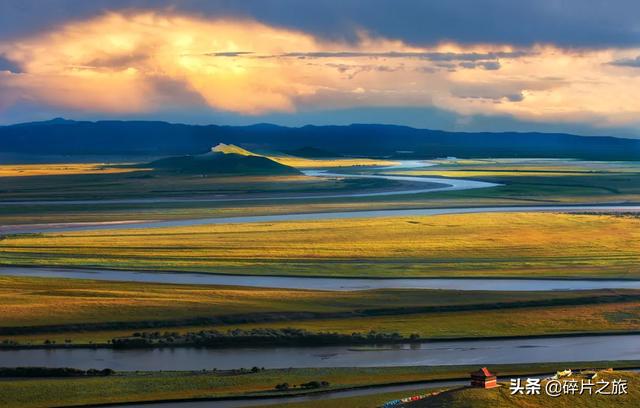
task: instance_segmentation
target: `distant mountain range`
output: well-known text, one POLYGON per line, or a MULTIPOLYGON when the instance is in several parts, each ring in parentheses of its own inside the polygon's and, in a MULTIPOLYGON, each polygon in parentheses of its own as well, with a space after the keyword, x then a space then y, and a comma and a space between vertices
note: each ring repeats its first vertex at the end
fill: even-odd
POLYGON ((301 174, 298 170, 276 162, 266 157, 259 156, 237 146, 224 144, 222 143, 212 148, 210 152, 198 155, 189 155, 169 157, 138 165, 136 167, 151 168, 158 171, 188 174, 251 174, 288 175, 301 174))
POLYGON ((219 143, 231 143, 250 150, 291 151, 311 148, 348 156, 427 158, 451 156, 462 157, 568 157, 598 160, 640 160, 640 140, 609 137, 587 137, 555 133, 519 133, 515 132, 493 133, 482 132, 474 133, 450 132, 389 125, 356 124, 347 126, 307 126, 295 128, 264 124, 245 126, 190 125, 148 121, 106 121, 90 122, 55 119, 50 121, 29 123, 0 127, 0 153, 51 155, 148 155, 162 156, 200 153, 219 143))

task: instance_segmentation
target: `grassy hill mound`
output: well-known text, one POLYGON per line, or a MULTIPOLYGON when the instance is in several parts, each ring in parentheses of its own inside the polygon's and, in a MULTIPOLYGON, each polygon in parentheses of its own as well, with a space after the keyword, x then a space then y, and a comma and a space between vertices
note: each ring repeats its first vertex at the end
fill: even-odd
POLYGON ((301 174, 295 168, 278 163, 266 157, 256 155, 238 146, 220 143, 208 153, 200 155, 190 155, 164 158, 142 165, 156 170, 192 174, 250 174, 273 175, 290 175, 301 174))
MULTIPOLYGON (((443 392, 420 401, 398 405, 403 408, 510 408, 514 407, 527 408, 544 408, 551 407, 558 408, 587 407, 610 408, 636 407, 640 406, 640 374, 635 372, 615 371, 610 372, 599 371, 597 377, 591 380, 594 384, 602 380, 611 382, 615 379, 627 380, 628 395, 595 395, 595 391, 602 385, 595 385, 591 395, 586 392, 581 395, 563 395, 552 397, 546 394, 544 390, 545 381, 542 382, 542 390, 540 395, 511 395, 509 383, 503 383, 499 388, 487 389, 464 387, 443 392)), ((579 385, 584 376, 576 375, 566 380, 577 380, 579 385)), ((610 384, 605 390, 610 392, 612 388, 610 384)))

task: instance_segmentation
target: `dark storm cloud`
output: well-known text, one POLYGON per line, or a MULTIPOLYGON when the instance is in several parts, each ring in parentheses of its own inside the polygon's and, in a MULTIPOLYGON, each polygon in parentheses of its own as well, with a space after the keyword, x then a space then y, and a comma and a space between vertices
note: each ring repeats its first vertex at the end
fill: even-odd
POLYGON ((1 53, 0 56, 0 71, 8 71, 12 73, 21 73, 22 69, 16 64, 2 55, 1 53))
POLYGON ((145 59, 147 57, 142 54, 137 55, 126 55, 114 57, 109 56, 88 61, 86 64, 87 67, 102 68, 125 68, 134 65, 139 62, 145 59))
POLYGON ((207 55, 215 57, 236 57, 249 55, 254 53, 250 51, 236 51, 234 52, 215 52, 207 54, 207 55))
MULTIPOLYGON (((518 90, 506 89, 501 89, 500 87, 490 88, 482 88, 470 86, 456 86, 451 91, 453 95, 460 98, 473 99, 479 99, 490 100, 496 102, 507 100, 511 102, 519 102, 524 100, 524 96, 522 92, 518 90)), ((511 88, 514 86, 510 86, 506 88, 511 88)))
POLYGON ((468 61, 464 61, 459 64, 461 67, 469 69, 480 68, 482 68, 486 70, 496 70, 500 69, 501 66, 499 61, 484 61, 480 62, 468 61))
POLYGON ((155 9, 189 13, 209 18, 234 16, 255 19, 265 23, 309 32, 324 38, 356 41, 358 30, 363 29, 375 35, 401 39, 411 44, 421 45, 447 41, 466 43, 497 43, 523 45, 546 43, 569 47, 586 47, 635 46, 640 44, 640 32, 637 21, 640 14, 640 2, 636 0, 538 0, 524 1, 502 0, 407 0, 403 1, 385 0, 337 0, 333 1, 259 0, 232 1, 228 0, 97 0, 89 1, 67 0, 3 0, 0 4, 0 37, 17 37, 54 26, 67 21, 91 17, 107 11, 134 9, 155 9))

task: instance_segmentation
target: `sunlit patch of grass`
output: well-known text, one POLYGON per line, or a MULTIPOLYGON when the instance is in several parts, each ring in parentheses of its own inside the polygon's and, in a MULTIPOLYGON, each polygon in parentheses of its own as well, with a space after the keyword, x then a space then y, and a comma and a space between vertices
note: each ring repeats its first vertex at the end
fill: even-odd
POLYGON ((118 166, 116 167, 103 163, 66 163, 64 164, 22 164, 0 165, 0 177, 14 177, 66 175, 93 174, 103 174, 126 173, 134 171, 144 171, 150 169, 130 168, 118 166))
POLYGON ((519 169, 479 169, 477 170, 469 169, 467 170, 424 170, 404 171, 400 173, 388 173, 391 174, 399 174, 413 176, 420 176, 431 177, 436 176, 440 177, 457 178, 497 177, 529 177, 537 175, 547 177, 582 176, 589 176, 594 173, 590 171, 567 171, 559 170, 555 171, 549 170, 539 170, 533 169, 529 170, 519 169))
POLYGON ((585 296, 596 296, 628 293, 624 291, 568 292, 512 292, 399 289, 360 291, 323 291, 196 285, 182 285, 44 278, 0 276, 0 327, 31 326, 122 321, 175 320, 203 316, 222 316, 247 313, 280 312, 342 312, 366 309, 395 308, 425 306, 484 304, 530 300, 542 301, 550 299, 573 299, 585 296))
MULTIPOLYGON (((430 176, 460 178, 475 178, 505 180, 527 178, 540 178, 540 182, 545 182, 545 178, 550 178, 546 182, 551 182, 555 179, 569 178, 565 182, 577 184, 582 183, 591 184, 593 178, 612 177, 632 177, 640 175, 640 162, 601 162, 555 159, 520 159, 446 160, 431 161, 438 166, 420 169, 407 169, 395 171, 392 174, 398 174, 416 176, 430 176)), ((634 184, 633 180, 628 180, 629 184, 634 184)))
POLYGON ((627 277, 640 278, 640 218, 605 215, 586 215, 553 213, 480 213, 436 216, 210 225, 202 226, 42 234, 38 236, 17 236, 0 241, 0 264, 87 266, 129 269, 208 271, 229 273, 385 277, 422 276, 627 277))
POLYGON ((332 168, 343 167, 366 166, 391 166, 399 163, 396 161, 362 158, 343 158, 321 159, 313 159, 290 156, 276 156, 268 155, 269 158, 279 163, 298 168, 332 168))

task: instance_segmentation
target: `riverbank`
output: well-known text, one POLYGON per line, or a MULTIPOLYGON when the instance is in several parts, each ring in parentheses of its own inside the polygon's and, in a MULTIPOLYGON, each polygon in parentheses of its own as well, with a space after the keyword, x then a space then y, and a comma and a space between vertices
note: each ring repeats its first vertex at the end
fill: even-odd
MULTIPOLYGON (((231 336, 218 343, 213 341, 205 344, 200 342, 188 343, 170 342, 134 342, 129 343, 121 340, 141 338, 137 336, 113 339, 106 343, 68 343, 58 344, 54 342, 47 344, 11 344, 11 342, 0 343, 0 350, 45 350, 68 349, 116 349, 120 350, 133 349, 166 349, 191 348, 232 349, 238 347, 265 348, 280 347, 291 347, 348 346, 354 346, 348 350, 357 351, 377 351, 394 350, 390 348, 378 347, 383 346, 453 342, 463 342, 540 339, 611 336, 640 335, 640 330, 629 330, 625 331, 608 331, 569 333, 561 333, 530 335, 447 337, 432 338, 418 337, 409 338, 394 336, 390 333, 377 333, 367 339, 367 333, 357 333, 357 336, 331 337, 331 333, 318 333, 318 337, 326 336, 328 338, 305 342, 304 340, 286 340, 270 339, 265 336, 258 336, 254 339, 247 337, 239 339, 231 336), (366 349, 358 346, 375 346, 366 349), (359 342, 353 339, 360 338, 359 342)), ((189 332, 184 336, 189 337, 189 332)))
MULTIPOLYGON (((169 332, 175 346, 178 339, 188 333, 266 330, 297 329, 312 333, 338 333, 349 342, 354 331, 366 336, 371 332, 385 333, 399 341, 422 340, 562 335, 578 333, 629 333, 638 330, 637 319, 640 315, 640 294, 639 290, 541 291, 504 291, 404 289, 385 289, 361 291, 338 291, 147 283, 143 285, 131 282, 0 276, 0 312, 3 316, 0 332, 0 344, 13 345, 88 345, 93 348, 117 338, 130 337, 135 332, 157 333, 154 338, 169 332)), ((382 338, 374 336, 372 341, 380 342, 382 338)), ((500 285, 489 279, 486 284, 500 285)))
MULTIPOLYGON (((241 372, 154 372, 116 373, 110 377, 53 379, 0 379, 0 405, 9 408, 38 408, 52 406, 95 406, 186 401, 208 401, 259 400, 267 404, 280 397, 292 402, 296 396, 319 394, 325 399, 347 396, 351 390, 369 390, 373 393, 392 392, 393 388, 414 385, 418 388, 444 386, 441 381, 455 381, 466 382, 470 371, 478 368, 474 364, 465 366, 443 367, 368 368, 260 370, 254 373, 249 370, 241 372), (321 380, 329 383, 322 389, 301 389, 300 385, 321 380), (289 383, 290 389, 286 391, 277 391, 275 385, 289 383)), ((569 367, 573 369, 586 368, 634 368, 640 366, 640 361, 601 361, 589 363, 581 362, 517 365, 492 365, 491 369, 503 376, 541 375, 569 367)))

